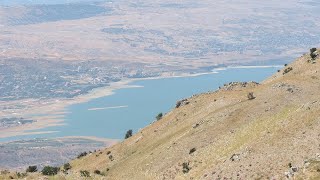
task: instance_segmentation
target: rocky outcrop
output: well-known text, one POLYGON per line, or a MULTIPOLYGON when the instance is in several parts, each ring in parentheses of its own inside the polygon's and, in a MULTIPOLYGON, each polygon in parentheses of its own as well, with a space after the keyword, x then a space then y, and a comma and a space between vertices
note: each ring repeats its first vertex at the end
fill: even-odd
POLYGON ((176 106, 176 108, 178 108, 189 104, 190 102, 189 103, 188 99, 182 99, 184 100, 177 101, 176 106))
POLYGON ((255 87, 259 85, 259 83, 251 81, 252 82, 231 82, 227 84, 224 84, 224 86, 219 88, 220 90, 224 90, 228 91, 233 90, 238 90, 249 87, 255 87))

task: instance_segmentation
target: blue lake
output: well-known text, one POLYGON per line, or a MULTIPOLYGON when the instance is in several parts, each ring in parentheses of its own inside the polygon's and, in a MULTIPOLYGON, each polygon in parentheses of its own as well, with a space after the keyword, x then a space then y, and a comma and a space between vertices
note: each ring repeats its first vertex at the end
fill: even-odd
POLYGON ((73 105, 67 108, 70 113, 66 114, 65 119, 66 125, 41 129, 41 131, 60 131, 56 133, 27 136, 23 136, 1 139, 0 141, 23 139, 30 138, 44 138, 70 136, 92 136, 115 139, 123 139, 124 135, 129 128, 136 132, 140 129, 153 122, 157 114, 161 112, 165 113, 174 108, 177 100, 189 97, 195 94, 216 90, 219 86, 232 81, 255 81, 259 82, 275 73, 280 67, 270 67, 268 68, 233 68, 220 71, 218 73, 189 77, 169 78, 161 79, 143 80, 132 82, 131 85, 144 86, 138 88, 120 89, 116 90, 114 95, 94 99, 88 102, 73 105), (121 107, 119 108, 102 109, 106 107, 121 107), (93 108, 103 108, 99 110, 89 110, 93 108))

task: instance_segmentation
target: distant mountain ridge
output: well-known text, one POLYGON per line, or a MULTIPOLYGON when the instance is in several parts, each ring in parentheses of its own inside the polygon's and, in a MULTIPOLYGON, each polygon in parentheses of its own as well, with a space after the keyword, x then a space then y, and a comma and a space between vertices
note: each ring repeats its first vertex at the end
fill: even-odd
POLYGON ((0 5, 6 6, 17 5, 41 5, 48 4, 46 5, 59 4, 68 4, 73 3, 96 2, 106 2, 103 0, 2 0, 1 2, 0 0, 0 5))

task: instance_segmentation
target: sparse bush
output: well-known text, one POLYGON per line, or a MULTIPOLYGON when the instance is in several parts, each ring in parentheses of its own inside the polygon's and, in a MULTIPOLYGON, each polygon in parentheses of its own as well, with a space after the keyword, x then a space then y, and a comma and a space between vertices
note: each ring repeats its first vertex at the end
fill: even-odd
POLYGON ((284 64, 285 68, 288 64, 284 64))
POLYGON ((109 155, 109 160, 113 161, 114 159, 112 155, 109 155))
POLYGON ((182 102, 181 101, 177 101, 176 106, 176 108, 179 108, 181 106, 182 102))
POLYGON ((57 174, 60 169, 59 167, 45 166, 41 172, 43 175, 52 176, 57 174))
POLYGON ((125 139, 127 139, 131 137, 133 132, 131 129, 127 131, 125 137, 125 139))
POLYGON ((191 154, 195 152, 196 150, 196 148, 192 148, 191 150, 190 148, 189 154, 191 154))
POLYGON ((294 69, 291 67, 289 67, 285 69, 283 73, 283 75, 288 73, 294 69))
POLYGON ((26 170, 26 172, 31 172, 29 173, 37 172, 38 171, 37 166, 29 166, 26 170))
POLYGON ((76 157, 79 159, 87 155, 87 152, 83 152, 81 153, 76 157))
POLYGON ((107 155, 111 154, 111 151, 107 151, 107 155))
POLYGON ((317 48, 311 48, 310 51, 310 53, 313 53, 317 51, 317 48))
POLYGON ((16 172, 16 175, 19 179, 24 178, 27 176, 27 173, 24 173, 16 172))
POLYGON ((81 170, 80 173, 81 177, 90 177, 90 172, 86 170, 81 170))
POLYGON ((313 53, 312 55, 311 53, 311 58, 314 59, 318 56, 317 55, 313 53))
POLYGON ((157 120, 161 120, 163 116, 163 113, 159 113, 156 117, 157 120))
POLYGON ((69 163, 65 163, 67 164, 63 164, 65 165, 63 166, 65 171, 67 171, 71 169, 72 168, 70 164, 69 163))
POLYGON ((315 59, 317 56, 315 52, 318 50, 315 48, 311 48, 310 51, 310 55, 312 59, 315 59))
POLYGON ((253 92, 249 92, 247 96, 248 98, 248 100, 252 100, 255 99, 254 94, 253 96, 253 92))
POLYGON ((94 173, 100 175, 101 173, 101 171, 99 170, 95 170, 94 173))
POLYGON ((183 167, 182 171, 184 174, 188 173, 191 169, 189 166, 189 161, 188 163, 186 162, 185 161, 182 165, 182 169, 183 167))

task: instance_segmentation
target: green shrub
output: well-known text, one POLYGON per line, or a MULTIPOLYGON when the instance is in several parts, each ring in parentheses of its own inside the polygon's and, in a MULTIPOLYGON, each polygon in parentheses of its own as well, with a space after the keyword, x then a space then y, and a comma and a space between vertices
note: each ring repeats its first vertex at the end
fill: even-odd
POLYGON ((156 117, 157 120, 161 120, 163 116, 163 113, 159 113, 156 117))
POLYGON ((283 73, 283 75, 288 73, 294 69, 291 67, 289 67, 285 69, 283 73))
POLYGON ((127 131, 125 136, 125 140, 126 139, 132 136, 133 131, 131 129, 127 131))
POLYGON ((59 167, 45 166, 41 172, 43 175, 52 176, 57 174, 60 169, 59 167))
POLYGON ((80 173, 81 177, 90 177, 90 172, 86 170, 81 170, 80 173))
POLYGON ((188 173, 191 169, 189 166, 189 163, 185 162, 182 164, 183 169, 182 170, 184 174, 188 173))
POLYGON ((64 166, 64 170, 68 171, 69 170, 72 168, 70 164, 69 163, 65 163, 67 164, 64 164, 63 168, 64 166))
POLYGON ((310 51, 310 55, 312 59, 315 59, 317 56, 315 52, 318 50, 315 48, 311 48, 310 51))
POLYGON ((100 175, 101 173, 101 171, 99 170, 95 170, 94 173, 100 175))
POLYGON ((87 152, 84 152, 80 153, 77 157, 79 160, 82 156, 83 157, 87 155, 87 152))
POLYGON ((189 154, 191 154, 195 152, 196 150, 196 148, 192 148, 191 150, 190 148, 189 154))
POLYGON ((30 173, 37 172, 38 171, 37 166, 29 166, 26 170, 26 172, 32 172, 30 173))

